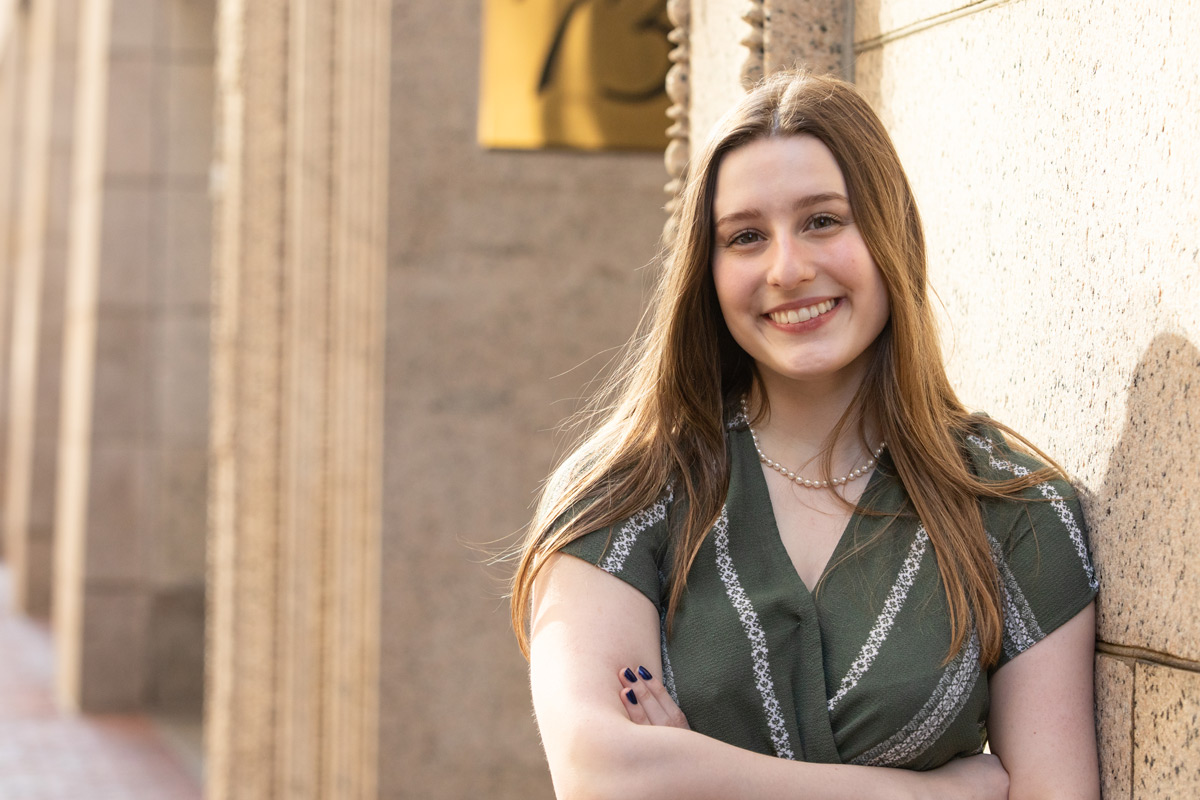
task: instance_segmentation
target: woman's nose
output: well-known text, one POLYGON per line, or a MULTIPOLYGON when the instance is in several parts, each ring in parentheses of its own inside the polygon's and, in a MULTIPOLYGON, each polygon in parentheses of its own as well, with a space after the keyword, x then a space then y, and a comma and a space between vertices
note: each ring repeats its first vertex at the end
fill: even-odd
POLYGON ((791 237, 778 237, 772 254, 767 281, 773 286, 784 289, 790 289, 812 279, 816 274, 809 254, 804 246, 791 237))

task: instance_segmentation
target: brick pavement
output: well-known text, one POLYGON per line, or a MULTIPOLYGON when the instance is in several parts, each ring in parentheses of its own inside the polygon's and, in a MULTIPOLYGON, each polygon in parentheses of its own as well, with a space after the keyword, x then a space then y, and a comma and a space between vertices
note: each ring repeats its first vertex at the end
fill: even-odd
POLYGON ((201 787, 149 718, 139 715, 78 715, 57 710, 52 695, 53 666, 52 643, 47 627, 12 612, 7 569, 0 565, 0 800, 202 800, 201 787))

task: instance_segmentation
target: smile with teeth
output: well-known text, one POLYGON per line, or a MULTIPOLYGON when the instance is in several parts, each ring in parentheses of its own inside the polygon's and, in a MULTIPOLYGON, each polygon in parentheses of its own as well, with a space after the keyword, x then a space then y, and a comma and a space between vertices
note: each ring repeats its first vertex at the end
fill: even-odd
POLYGON ((836 300, 830 299, 808 307, 771 312, 768 316, 773 321, 779 324, 791 324, 804 322, 828 312, 837 304, 836 300))

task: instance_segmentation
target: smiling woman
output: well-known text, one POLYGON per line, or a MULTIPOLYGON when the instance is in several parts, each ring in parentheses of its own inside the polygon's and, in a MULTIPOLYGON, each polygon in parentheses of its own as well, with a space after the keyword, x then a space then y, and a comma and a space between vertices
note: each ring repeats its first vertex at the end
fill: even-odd
POLYGON ((518 639, 530 657, 534 703, 559 797, 817 798, 856 797, 1097 797, 1098 781, 1092 711, 1093 598, 1097 589, 1078 505, 1060 471, 1017 433, 963 408, 946 379, 927 296, 924 240, 915 201, 887 134, 867 103, 846 83, 797 73, 770 78, 726 116, 695 159, 679 205, 678 231, 646 322, 608 393, 597 400, 596 426, 548 482, 514 579, 513 616, 518 639))
POLYGON ((888 301, 883 281, 854 221, 841 172, 830 150, 813 135, 761 138, 726 155, 717 173, 715 241, 712 272, 722 315, 735 341, 755 362, 763 384, 791 381, 831 381, 857 386, 861 383, 876 340, 888 318, 888 301))

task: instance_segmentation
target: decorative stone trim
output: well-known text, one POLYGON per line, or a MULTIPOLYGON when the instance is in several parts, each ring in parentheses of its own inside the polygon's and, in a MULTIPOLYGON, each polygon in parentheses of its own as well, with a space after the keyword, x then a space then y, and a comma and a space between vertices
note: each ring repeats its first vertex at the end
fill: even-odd
POLYGON ((741 18, 748 24, 750 29, 739 42, 748 49, 749 53, 741 69, 740 78, 743 88, 749 90, 762 79, 764 72, 764 35, 765 21, 764 0, 750 0, 741 18))
POLYGON ((663 189, 670 196, 665 207, 669 217, 664 232, 664 240, 669 241, 673 239, 678 198, 690 151, 689 111, 690 107, 689 64, 690 57, 689 47, 690 0, 668 0, 667 11, 674 28, 667 37, 676 46, 668 53, 672 64, 666 78, 666 91, 672 103, 666 113, 673 122, 666 132, 670 139, 665 152, 664 161, 669 180, 663 189))

